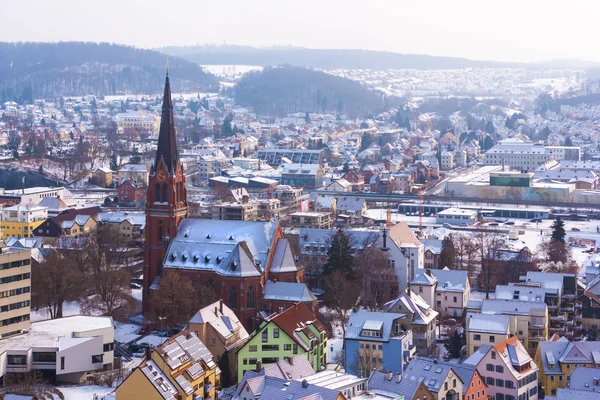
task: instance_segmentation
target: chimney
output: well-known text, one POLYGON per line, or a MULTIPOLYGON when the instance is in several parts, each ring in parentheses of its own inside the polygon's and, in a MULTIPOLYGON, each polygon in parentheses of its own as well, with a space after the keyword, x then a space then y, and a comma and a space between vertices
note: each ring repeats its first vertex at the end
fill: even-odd
POLYGON ((437 364, 438 362, 437 358, 436 360, 435 358, 433 361, 434 364, 437 364))
POLYGON ((218 309, 215 305, 214 314, 215 312, 215 316, 216 316, 220 315, 218 313, 218 309))
POLYGON ((219 305, 220 313, 223 314, 223 301, 221 298, 219 301, 219 305))
POLYGON ((396 377, 396 383, 400 383, 402 379, 402 376, 400 372, 397 372, 396 377))
POLYGON ((411 291, 410 287, 406 287, 408 288, 406 290, 409 297, 411 296, 411 291))
POLYGON ((389 370, 387 372, 387 377, 389 381, 392 381, 393 377, 393 371, 389 370))
POLYGON ((426 272, 430 277, 434 277, 433 273, 432 273, 431 269, 427 269, 426 272))
POLYGON ((305 378, 302 382, 302 388, 306 389, 307 387, 308 389, 308 383, 306 379, 305 378))
POLYGON ((261 361, 258 361, 256 365, 256 371, 259 372, 260 372, 261 368, 262 370, 262 365, 261 361))
POLYGON ((292 367, 294 364, 294 357, 289 357, 288 360, 289 363, 292 367))

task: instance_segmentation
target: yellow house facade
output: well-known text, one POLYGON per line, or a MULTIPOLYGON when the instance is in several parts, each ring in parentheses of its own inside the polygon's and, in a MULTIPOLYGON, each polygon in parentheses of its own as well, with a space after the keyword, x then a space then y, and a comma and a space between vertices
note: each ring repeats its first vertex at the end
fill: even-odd
POLYGON ((9 236, 18 237, 33 237, 33 230, 43 223, 46 219, 48 215, 48 211, 47 207, 20 204, 13 206, 3 208, 0 213, 1 222, 0 239, 4 239, 9 236))
POLYGON ((152 352, 150 360, 144 362, 132 372, 130 376, 116 388, 116 400, 142 400, 171 398, 185 400, 215 400, 221 380, 221 372, 214 361, 211 353, 194 332, 184 331, 172 337, 152 352))
POLYGON ((567 387, 570 375, 576 367, 600 368, 600 342, 590 341, 570 342, 564 338, 557 339, 559 340, 541 342, 538 347, 534 361, 540 367, 539 376, 540 383, 544 389, 546 396, 554 396, 559 388, 567 387))

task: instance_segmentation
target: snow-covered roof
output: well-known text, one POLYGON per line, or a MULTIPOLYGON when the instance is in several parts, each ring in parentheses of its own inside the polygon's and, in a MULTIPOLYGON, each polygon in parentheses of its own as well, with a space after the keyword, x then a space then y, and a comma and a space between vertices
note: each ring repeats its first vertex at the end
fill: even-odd
POLYGON ((468 327, 468 332, 489 333, 508 334, 509 328, 510 316, 508 315, 482 314, 477 313, 473 314, 470 314, 466 317, 469 318, 468 327))
POLYGON ((223 304, 222 300, 220 300, 201 309, 190 319, 189 323, 206 324, 210 325, 225 339, 237 332, 239 338, 234 341, 233 345, 236 345, 241 342, 245 341, 250 336, 235 314, 227 305, 223 304))
POLYGON ((361 310, 353 310, 350 314, 348 325, 346 330, 345 339, 359 339, 382 342, 388 342, 392 334, 392 329, 393 325, 396 320, 406 318, 406 314, 376 312, 361 310), (363 336, 362 333, 363 329, 381 330, 381 336, 363 336), (373 328, 375 322, 380 323, 380 328, 377 329, 373 328))
POLYGON ((461 270, 450 270, 446 267, 440 270, 436 269, 432 269, 431 271, 437 279, 438 283, 436 291, 445 292, 463 292, 467 289, 468 279, 468 272, 461 270))
POLYGON ((532 311, 543 312, 547 309, 547 305, 544 303, 543 299, 540 301, 509 300, 502 300, 497 299, 493 300, 484 300, 482 306, 482 313, 495 314, 518 315, 530 315, 532 311))
POLYGON ((273 250, 272 246, 278 226, 278 222, 257 222, 209 220, 190 218, 181 220, 177 236, 171 240, 164 263, 164 268, 204 270, 211 270, 226 276, 259 276, 266 267, 269 256, 273 250))
POLYGON ((308 288, 305 283, 289 282, 274 282, 270 280, 266 280, 264 287, 264 292, 263 299, 268 300, 275 300, 299 302, 311 302, 317 300, 308 288))
POLYGON ((297 272, 298 269, 295 263, 291 248, 288 239, 282 238, 277 241, 277 243, 270 268, 270 272, 275 273, 293 272, 297 272))
POLYGON ((119 170, 119 172, 127 172, 144 173, 148 172, 148 168, 146 165, 142 164, 124 164, 119 170))
POLYGON ((394 311, 408 312, 412 314, 412 322, 416 324, 427 325, 438 316, 438 312, 432 309, 421 296, 411 291, 409 293, 404 292, 397 298, 385 304, 383 309, 387 312, 394 311))

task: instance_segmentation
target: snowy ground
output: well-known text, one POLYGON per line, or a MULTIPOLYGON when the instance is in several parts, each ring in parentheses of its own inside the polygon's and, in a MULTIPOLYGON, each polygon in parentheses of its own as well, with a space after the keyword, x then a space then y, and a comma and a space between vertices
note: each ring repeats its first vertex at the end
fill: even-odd
POLYGON ((138 343, 147 343, 151 345, 152 346, 157 347, 161 345, 170 337, 169 335, 165 336, 162 336, 158 334, 150 334, 141 338, 136 341, 138 343))
POLYGON ((333 338, 328 340, 328 344, 327 363, 337 363, 341 361, 342 347, 343 343, 343 339, 339 338, 333 338))
POLYGON ((92 385, 84 385, 80 386, 58 387, 58 388, 65 396, 65 400, 93 400, 96 393, 99 396, 104 396, 110 394, 114 391, 114 388, 104 387, 92 385))
MULTIPOLYGON (((65 302, 63 305, 63 317, 77 315, 81 314, 80 305, 76 302, 65 302)), ((35 311, 32 309, 30 314, 30 318, 31 322, 41 321, 45 320, 50 319, 50 314, 45 310, 39 310, 35 311)))
POLYGON ((142 289, 132 289, 131 292, 132 296, 136 301, 141 302, 142 302, 142 289))
POLYGON ((142 335, 137 334, 138 330, 140 329, 140 325, 130 324, 115 322, 115 340, 121 343, 128 343, 132 341, 137 340, 142 335))

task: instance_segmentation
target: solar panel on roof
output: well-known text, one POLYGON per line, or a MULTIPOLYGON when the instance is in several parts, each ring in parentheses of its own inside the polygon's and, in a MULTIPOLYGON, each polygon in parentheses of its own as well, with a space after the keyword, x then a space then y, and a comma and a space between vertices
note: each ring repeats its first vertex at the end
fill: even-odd
POLYGON ((183 375, 180 375, 175 378, 175 379, 185 393, 189 395, 190 394, 193 392, 193 389, 190 384, 184 377, 183 375))

